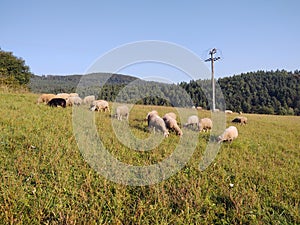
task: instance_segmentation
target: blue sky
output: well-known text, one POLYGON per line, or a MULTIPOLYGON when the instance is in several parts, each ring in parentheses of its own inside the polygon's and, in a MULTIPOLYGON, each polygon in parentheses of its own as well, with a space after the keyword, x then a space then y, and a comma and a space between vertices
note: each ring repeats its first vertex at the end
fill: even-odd
MULTIPOLYGON (((220 0, 210 1, 104 1, 99 0, 95 1, 31 1, 1 0, 0 5, 1 9, 0 18, 0 46, 2 50, 11 51, 17 56, 23 58, 30 67, 32 72, 38 75, 56 74, 60 75, 85 73, 95 60, 109 51, 127 43, 146 40, 154 40, 170 42, 188 49, 204 60, 207 56, 209 49, 218 48, 222 60, 216 62, 215 71, 216 77, 224 77, 251 71, 284 69, 290 71, 300 69, 300 12, 300 1, 296 0, 248 0, 224 1, 220 0)), ((171 67, 146 63, 129 67, 119 72, 142 77, 153 76, 162 76, 175 82, 190 79, 171 67)), ((211 68, 208 62, 206 68, 211 68)))

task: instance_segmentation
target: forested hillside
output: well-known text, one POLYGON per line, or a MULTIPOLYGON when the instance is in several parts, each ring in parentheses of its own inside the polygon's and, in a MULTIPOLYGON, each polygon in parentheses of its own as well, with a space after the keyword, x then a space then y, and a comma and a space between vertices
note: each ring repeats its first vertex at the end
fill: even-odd
MULTIPOLYGON (((284 70, 279 70, 275 71, 260 71, 247 73, 218 79, 217 81, 221 88, 226 104, 226 108, 236 112, 288 115, 300 115, 300 72, 297 70, 293 72, 288 72, 284 70)), ((210 80, 201 80, 185 82, 175 85, 143 81, 134 77, 114 74, 111 78, 109 74, 100 74, 103 80, 99 79, 99 74, 91 74, 85 85, 80 84, 77 90, 83 96, 93 94, 100 98, 112 101, 118 96, 119 91, 129 84, 134 83, 127 91, 122 93, 124 101, 129 100, 133 103, 152 105, 200 106, 206 109, 210 109, 210 105, 207 99, 210 99, 210 95, 206 96, 203 92, 210 93, 210 80), (182 98, 182 88, 186 91, 192 100, 191 103, 182 98)), ((73 75, 71 76, 35 76, 31 79, 30 88, 32 92, 39 93, 48 93, 71 92, 75 91, 82 76, 80 75, 73 75)), ((216 101, 217 108, 221 93, 216 92, 216 101)))
POLYGON ((285 71, 279 71, 269 72, 260 71, 253 73, 253 72, 227 78, 218 79, 218 81, 225 96, 227 108, 237 111, 241 111, 249 113, 254 113, 277 114, 282 115, 289 114, 294 115, 292 114, 300 115, 300 74, 298 70, 293 73, 289 73, 285 71))
MULTIPOLYGON (((273 114, 286 115, 300 115, 300 71, 289 72, 282 70, 278 71, 260 71, 247 73, 230 77, 221 78, 217 81, 220 86, 226 102, 226 108, 237 112, 241 111, 247 113, 273 114)), ((203 96, 197 81, 192 81, 188 83, 182 83, 180 84, 191 96, 196 105, 202 106, 207 104, 207 100, 204 100, 203 96)))

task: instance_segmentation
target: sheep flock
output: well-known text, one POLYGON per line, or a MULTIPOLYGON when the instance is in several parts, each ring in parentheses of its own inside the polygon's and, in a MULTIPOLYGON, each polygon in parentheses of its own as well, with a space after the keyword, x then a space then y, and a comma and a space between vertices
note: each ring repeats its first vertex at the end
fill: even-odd
MULTIPOLYGON (((157 133, 161 133, 166 138, 172 133, 181 137, 184 135, 184 129, 188 129, 199 132, 210 132, 213 126, 213 121, 209 118, 200 118, 196 115, 192 115, 188 117, 186 123, 183 123, 182 128, 177 120, 177 115, 173 112, 166 113, 164 116, 160 117, 158 112, 155 110, 149 112, 146 116, 147 125, 149 132, 157 133)), ((110 109, 109 104, 106 100, 97 100, 94 95, 90 95, 83 98, 79 97, 78 93, 61 93, 57 94, 41 94, 37 100, 37 105, 42 103, 52 107, 59 107, 66 108, 67 106, 72 107, 77 107, 81 105, 89 106, 88 107, 90 111, 106 112, 110 113, 110 109)), ((238 130, 236 126, 228 126, 216 139, 217 143, 224 142, 230 142, 230 143, 238 137, 238 130)), ((127 105, 120 105, 116 107, 115 112, 111 117, 113 117, 120 121, 124 119, 128 121, 130 111, 127 105)), ((230 122, 242 125, 247 125, 247 118, 243 116, 238 116, 230 122)), ((226 115, 234 113, 230 110, 225 110, 226 115)))

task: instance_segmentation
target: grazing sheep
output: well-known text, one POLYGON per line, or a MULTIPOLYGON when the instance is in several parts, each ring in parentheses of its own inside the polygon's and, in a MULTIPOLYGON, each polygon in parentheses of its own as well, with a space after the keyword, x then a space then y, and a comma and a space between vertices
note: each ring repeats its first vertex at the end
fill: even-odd
POLYGON ((67 100, 67 105, 72 106, 76 105, 77 106, 81 105, 82 103, 82 99, 80 97, 76 96, 70 96, 67 100))
POLYGON ((92 102, 90 109, 91 111, 95 111, 97 110, 99 112, 103 110, 105 113, 106 111, 110 112, 109 105, 107 101, 103 100, 96 100, 92 102))
POLYGON ((148 127, 150 131, 152 128, 155 134, 156 129, 157 130, 163 132, 164 136, 164 137, 168 137, 169 133, 166 127, 165 123, 163 119, 157 115, 153 114, 152 116, 148 117, 149 121, 148 119, 148 127))
POLYGON ((198 125, 199 130, 200 132, 203 131, 205 132, 212 129, 212 120, 209 118, 205 118, 201 119, 198 125))
POLYGON ((183 126, 187 128, 194 128, 195 125, 198 129, 199 120, 198 116, 194 115, 193 115, 189 117, 187 121, 188 122, 183 125, 183 126))
POLYGON ((166 114, 163 118, 164 122, 165 122, 166 126, 168 129, 172 129, 175 130, 176 134, 180 136, 184 135, 183 134, 182 130, 180 128, 177 123, 176 119, 175 119, 169 115, 166 114))
POLYGON ((40 95, 40 96, 37 101, 37 104, 43 103, 47 104, 50 100, 56 96, 57 95, 51 94, 44 94, 40 95))
POLYGON ((128 120, 129 114, 129 108, 125 105, 120 105, 122 106, 118 106, 116 110, 116 116, 118 120, 122 120, 122 117, 126 118, 126 120, 128 120))
POLYGON ((86 96, 83 100, 83 104, 90 104, 97 99, 95 97, 94 95, 89 95, 91 96, 86 96))
POLYGON ((60 93, 55 96, 58 98, 62 98, 66 100, 71 96, 67 93, 60 93))
POLYGON ((52 98, 47 104, 52 107, 56 107, 60 106, 64 108, 66 107, 66 100, 63 98, 52 98))
POLYGON ((70 93, 69 96, 72 97, 79 97, 79 94, 77 93, 70 93))
POLYGON ((175 113, 171 112, 167 113, 166 112, 165 116, 169 116, 174 119, 176 120, 177 117, 175 113))
POLYGON ((231 110, 225 110, 225 113, 228 114, 233 114, 233 111, 231 110))
POLYGON ((158 112, 155 110, 153 110, 147 114, 146 119, 148 123, 148 127, 149 126, 149 122, 153 116, 158 116, 158 112))
POLYGON ((218 137, 218 143, 222 142, 227 141, 231 142, 238 137, 238 131, 236 127, 235 126, 231 126, 227 128, 226 128, 224 132, 218 137))
POLYGON ((202 107, 199 106, 195 108, 198 110, 202 110, 202 107))
POLYGON ((242 125, 247 124, 247 118, 245 117, 237 117, 233 119, 232 122, 234 123, 238 123, 242 125))

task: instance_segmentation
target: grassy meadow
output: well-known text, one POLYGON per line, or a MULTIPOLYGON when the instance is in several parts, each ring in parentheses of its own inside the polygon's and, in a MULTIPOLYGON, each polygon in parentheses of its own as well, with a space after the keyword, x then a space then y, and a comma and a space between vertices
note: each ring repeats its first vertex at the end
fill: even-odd
MULTIPOLYGON (((199 164, 209 138, 209 133, 199 133, 194 153, 188 163, 178 173, 159 183, 147 186, 131 186, 115 183, 99 175, 84 159, 78 147, 72 128, 72 108, 51 108, 45 105, 36 105, 38 95, 27 93, 15 93, 0 92, 0 224, 300 224, 300 117, 292 116, 278 116, 246 114, 249 123, 244 126, 236 125, 240 136, 231 143, 223 143, 217 156, 210 166, 204 171, 199 170, 199 164)), ((94 114, 98 133, 107 149, 118 159, 132 165, 149 165, 158 162, 170 155, 181 139, 173 133, 158 146, 151 151, 134 151, 123 145, 114 134, 109 113, 90 112, 94 114)), ((174 109, 168 107, 146 106, 136 105, 129 116, 130 131, 142 140, 149 137, 144 119, 148 111, 155 109, 162 115, 174 109)), ((199 111, 199 117, 210 117, 210 111, 199 111)), ((226 116, 227 126, 232 125, 231 121, 237 114, 226 116)), ((126 121, 117 121, 121 125, 126 121)), ((81 110, 88 110, 82 106, 81 110)), ((190 140, 185 140, 187 145, 190 140)))

